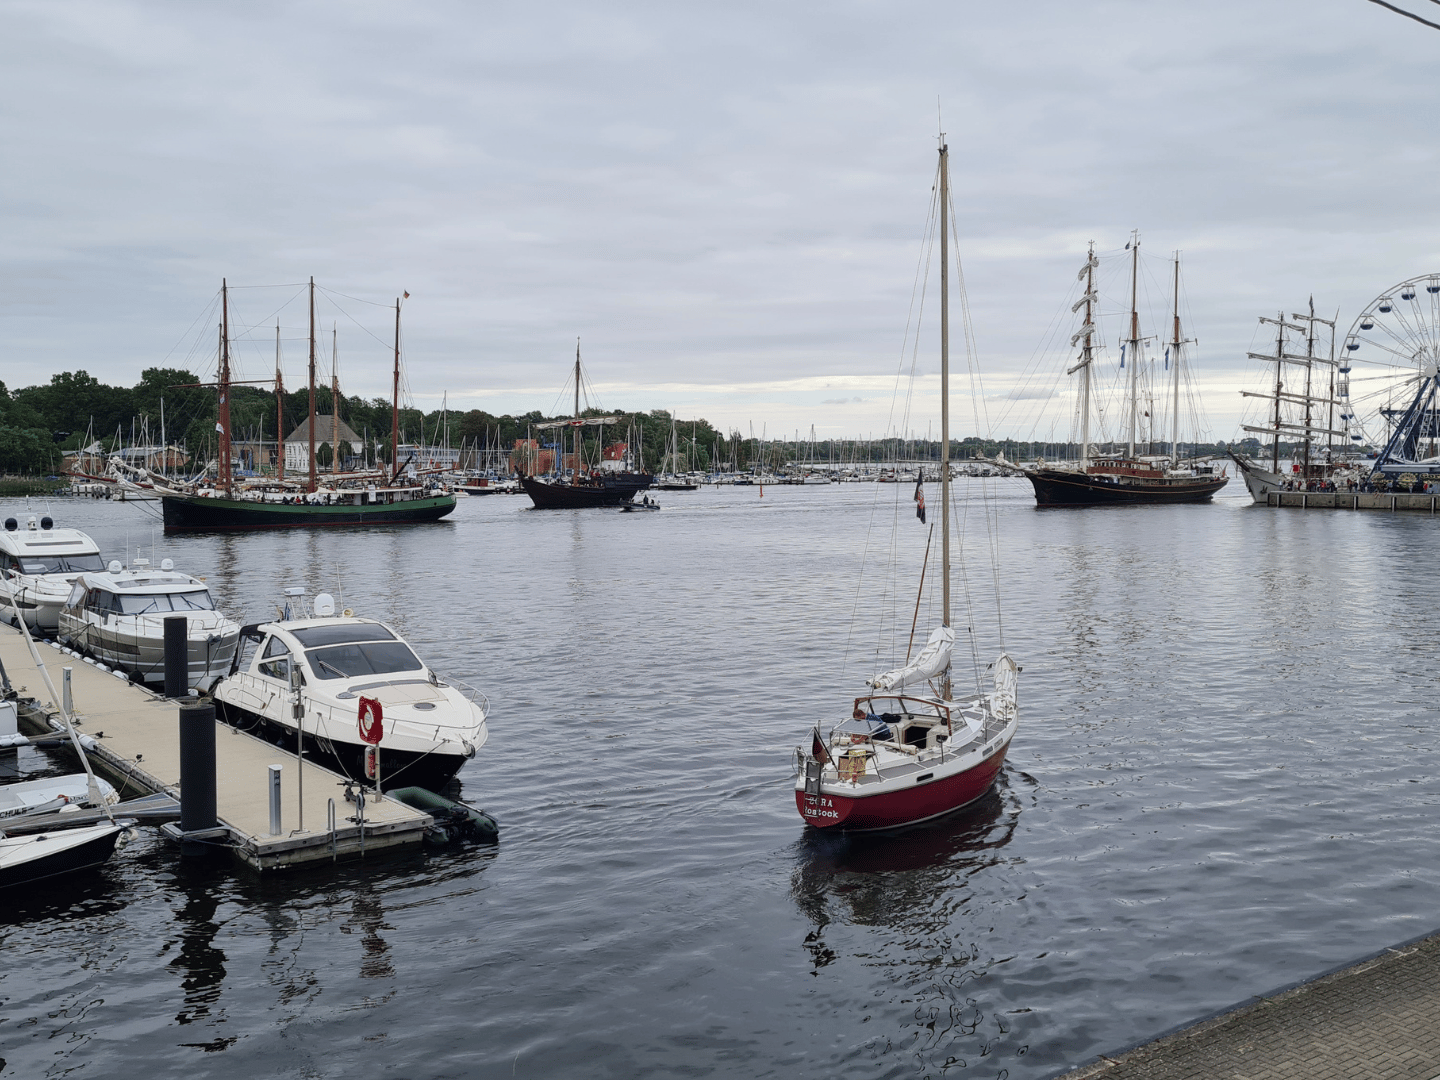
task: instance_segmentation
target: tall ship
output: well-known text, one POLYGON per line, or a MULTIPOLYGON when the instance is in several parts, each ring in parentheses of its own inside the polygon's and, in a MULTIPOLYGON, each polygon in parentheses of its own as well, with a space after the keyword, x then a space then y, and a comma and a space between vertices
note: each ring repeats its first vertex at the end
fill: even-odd
MULTIPOLYGON (((190 491, 167 487, 160 489, 165 531, 240 530, 297 527, 425 523, 436 521, 455 510, 456 497, 438 485, 402 482, 407 463, 399 461, 400 314, 402 300, 396 299, 392 417, 392 462, 388 470, 345 478, 332 477, 329 485, 322 488, 317 470, 315 389, 316 377, 315 288, 313 277, 309 284, 309 471, 303 490, 293 491, 280 484, 237 485, 231 451, 230 391, 232 384, 228 287, 222 280, 221 301, 222 316, 217 380, 219 454, 214 484, 200 483, 190 491)), ((276 398, 283 431, 282 386, 277 367, 276 398)), ((283 470, 283 446, 277 466, 283 470)))
POLYGON ((1440 410, 1436 401, 1440 362, 1440 273, 1409 278, 1384 291, 1363 308, 1343 337, 1343 349, 1337 352, 1337 322, 1316 317, 1312 300, 1308 313, 1260 319, 1276 329, 1273 352, 1248 354, 1253 359, 1274 367, 1263 392, 1243 391, 1244 396, 1263 402, 1262 422, 1244 425, 1245 431, 1262 437, 1259 454, 1231 451, 1255 503, 1276 506, 1401 509, 1433 511, 1440 488, 1440 410), (1352 398, 1352 373, 1359 365, 1367 391, 1352 398))
MULTIPOLYGON (((807 825, 822 830, 867 832, 894 829, 940 817, 977 801, 992 788, 1018 727, 1018 664, 1003 650, 988 667, 992 674, 989 686, 983 684, 978 661, 974 662, 974 688, 961 691, 952 678, 952 656, 956 635, 951 605, 951 471, 949 467, 949 210, 948 148, 942 142, 938 167, 940 274, 941 444, 941 621, 919 653, 899 667, 870 678, 867 691, 854 699, 847 717, 825 734, 815 725, 808 748, 796 747, 794 796, 797 810, 807 825)), ((924 505, 917 486, 917 514, 924 523, 924 505)), ((922 561, 920 577, 923 591, 925 566, 922 561)))
POLYGON ((1141 384, 1146 338, 1141 335, 1138 309, 1139 233, 1135 233, 1129 246, 1131 255, 1129 335, 1121 344, 1121 363, 1129 359, 1128 386, 1124 409, 1128 437, 1124 453, 1097 453, 1091 439, 1093 394, 1099 297, 1095 284, 1095 271, 1100 264, 1092 242, 1079 276, 1086 290, 1072 310, 1082 311, 1082 324, 1070 342, 1082 349, 1077 362, 1066 374, 1079 374, 1079 460, 1049 464, 1041 460, 1022 472, 1032 482, 1038 507, 1197 502, 1207 501, 1226 485, 1228 477, 1212 466, 1180 460, 1180 419, 1184 347, 1193 342, 1182 337, 1179 303, 1180 270, 1178 252, 1173 263, 1173 320, 1171 340, 1167 343, 1172 393, 1169 455, 1139 454, 1142 436, 1140 418, 1151 413, 1141 402, 1141 384))
POLYGON ((585 468, 583 460, 583 434, 586 427, 599 427, 603 445, 603 427, 620 422, 618 416, 582 417, 581 412, 581 390, 583 383, 580 349, 577 341, 574 374, 574 413, 569 420, 552 421, 536 425, 536 430, 557 432, 557 450, 562 449, 565 431, 571 434, 573 449, 573 468, 566 477, 558 453, 555 465, 556 476, 548 480, 529 474, 522 468, 517 467, 518 482, 536 509, 570 509, 629 504, 636 494, 651 487, 655 480, 654 475, 645 472, 640 462, 636 468, 629 467, 628 454, 611 460, 605 457, 593 468, 585 468))

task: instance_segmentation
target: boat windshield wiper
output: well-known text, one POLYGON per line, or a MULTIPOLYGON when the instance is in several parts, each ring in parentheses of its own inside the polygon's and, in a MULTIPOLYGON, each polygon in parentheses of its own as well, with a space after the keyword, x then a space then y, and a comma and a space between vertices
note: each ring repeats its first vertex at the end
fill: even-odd
POLYGON ((337 677, 344 678, 354 677, 352 675, 337 668, 322 659, 317 658, 315 662, 319 666, 327 669, 334 673, 337 677))

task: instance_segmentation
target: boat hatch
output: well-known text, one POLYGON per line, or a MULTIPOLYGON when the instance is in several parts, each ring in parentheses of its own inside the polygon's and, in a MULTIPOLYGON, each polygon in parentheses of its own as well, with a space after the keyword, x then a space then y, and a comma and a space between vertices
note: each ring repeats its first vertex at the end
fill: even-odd
POLYGON ((290 633, 306 648, 360 642, 395 641, 394 635, 382 625, 374 623, 341 623, 291 629, 290 633))

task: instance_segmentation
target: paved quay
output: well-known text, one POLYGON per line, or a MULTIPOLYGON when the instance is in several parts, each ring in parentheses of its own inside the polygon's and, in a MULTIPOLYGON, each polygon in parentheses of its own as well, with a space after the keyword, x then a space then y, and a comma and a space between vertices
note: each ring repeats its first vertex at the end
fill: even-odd
POLYGON ((1092 1064, 1059 1074, 1067 1080, 1398 1080, 1435 1080, 1440 1077, 1440 933, 1416 940, 1269 997, 1254 999, 1235 1009, 1133 1049, 1104 1056, 1092 1064))

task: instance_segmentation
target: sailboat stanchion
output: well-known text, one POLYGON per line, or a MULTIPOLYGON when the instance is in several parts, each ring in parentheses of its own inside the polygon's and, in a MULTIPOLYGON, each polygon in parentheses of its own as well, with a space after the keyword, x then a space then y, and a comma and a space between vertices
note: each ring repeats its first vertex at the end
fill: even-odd
POLYGON ((216 718, 213 704, 180 705, 179 712, 179 744, 181 800, 180 820, 182 857, 204 854, 205 849, 193 835, 218 829, 215 748, 216 718))

